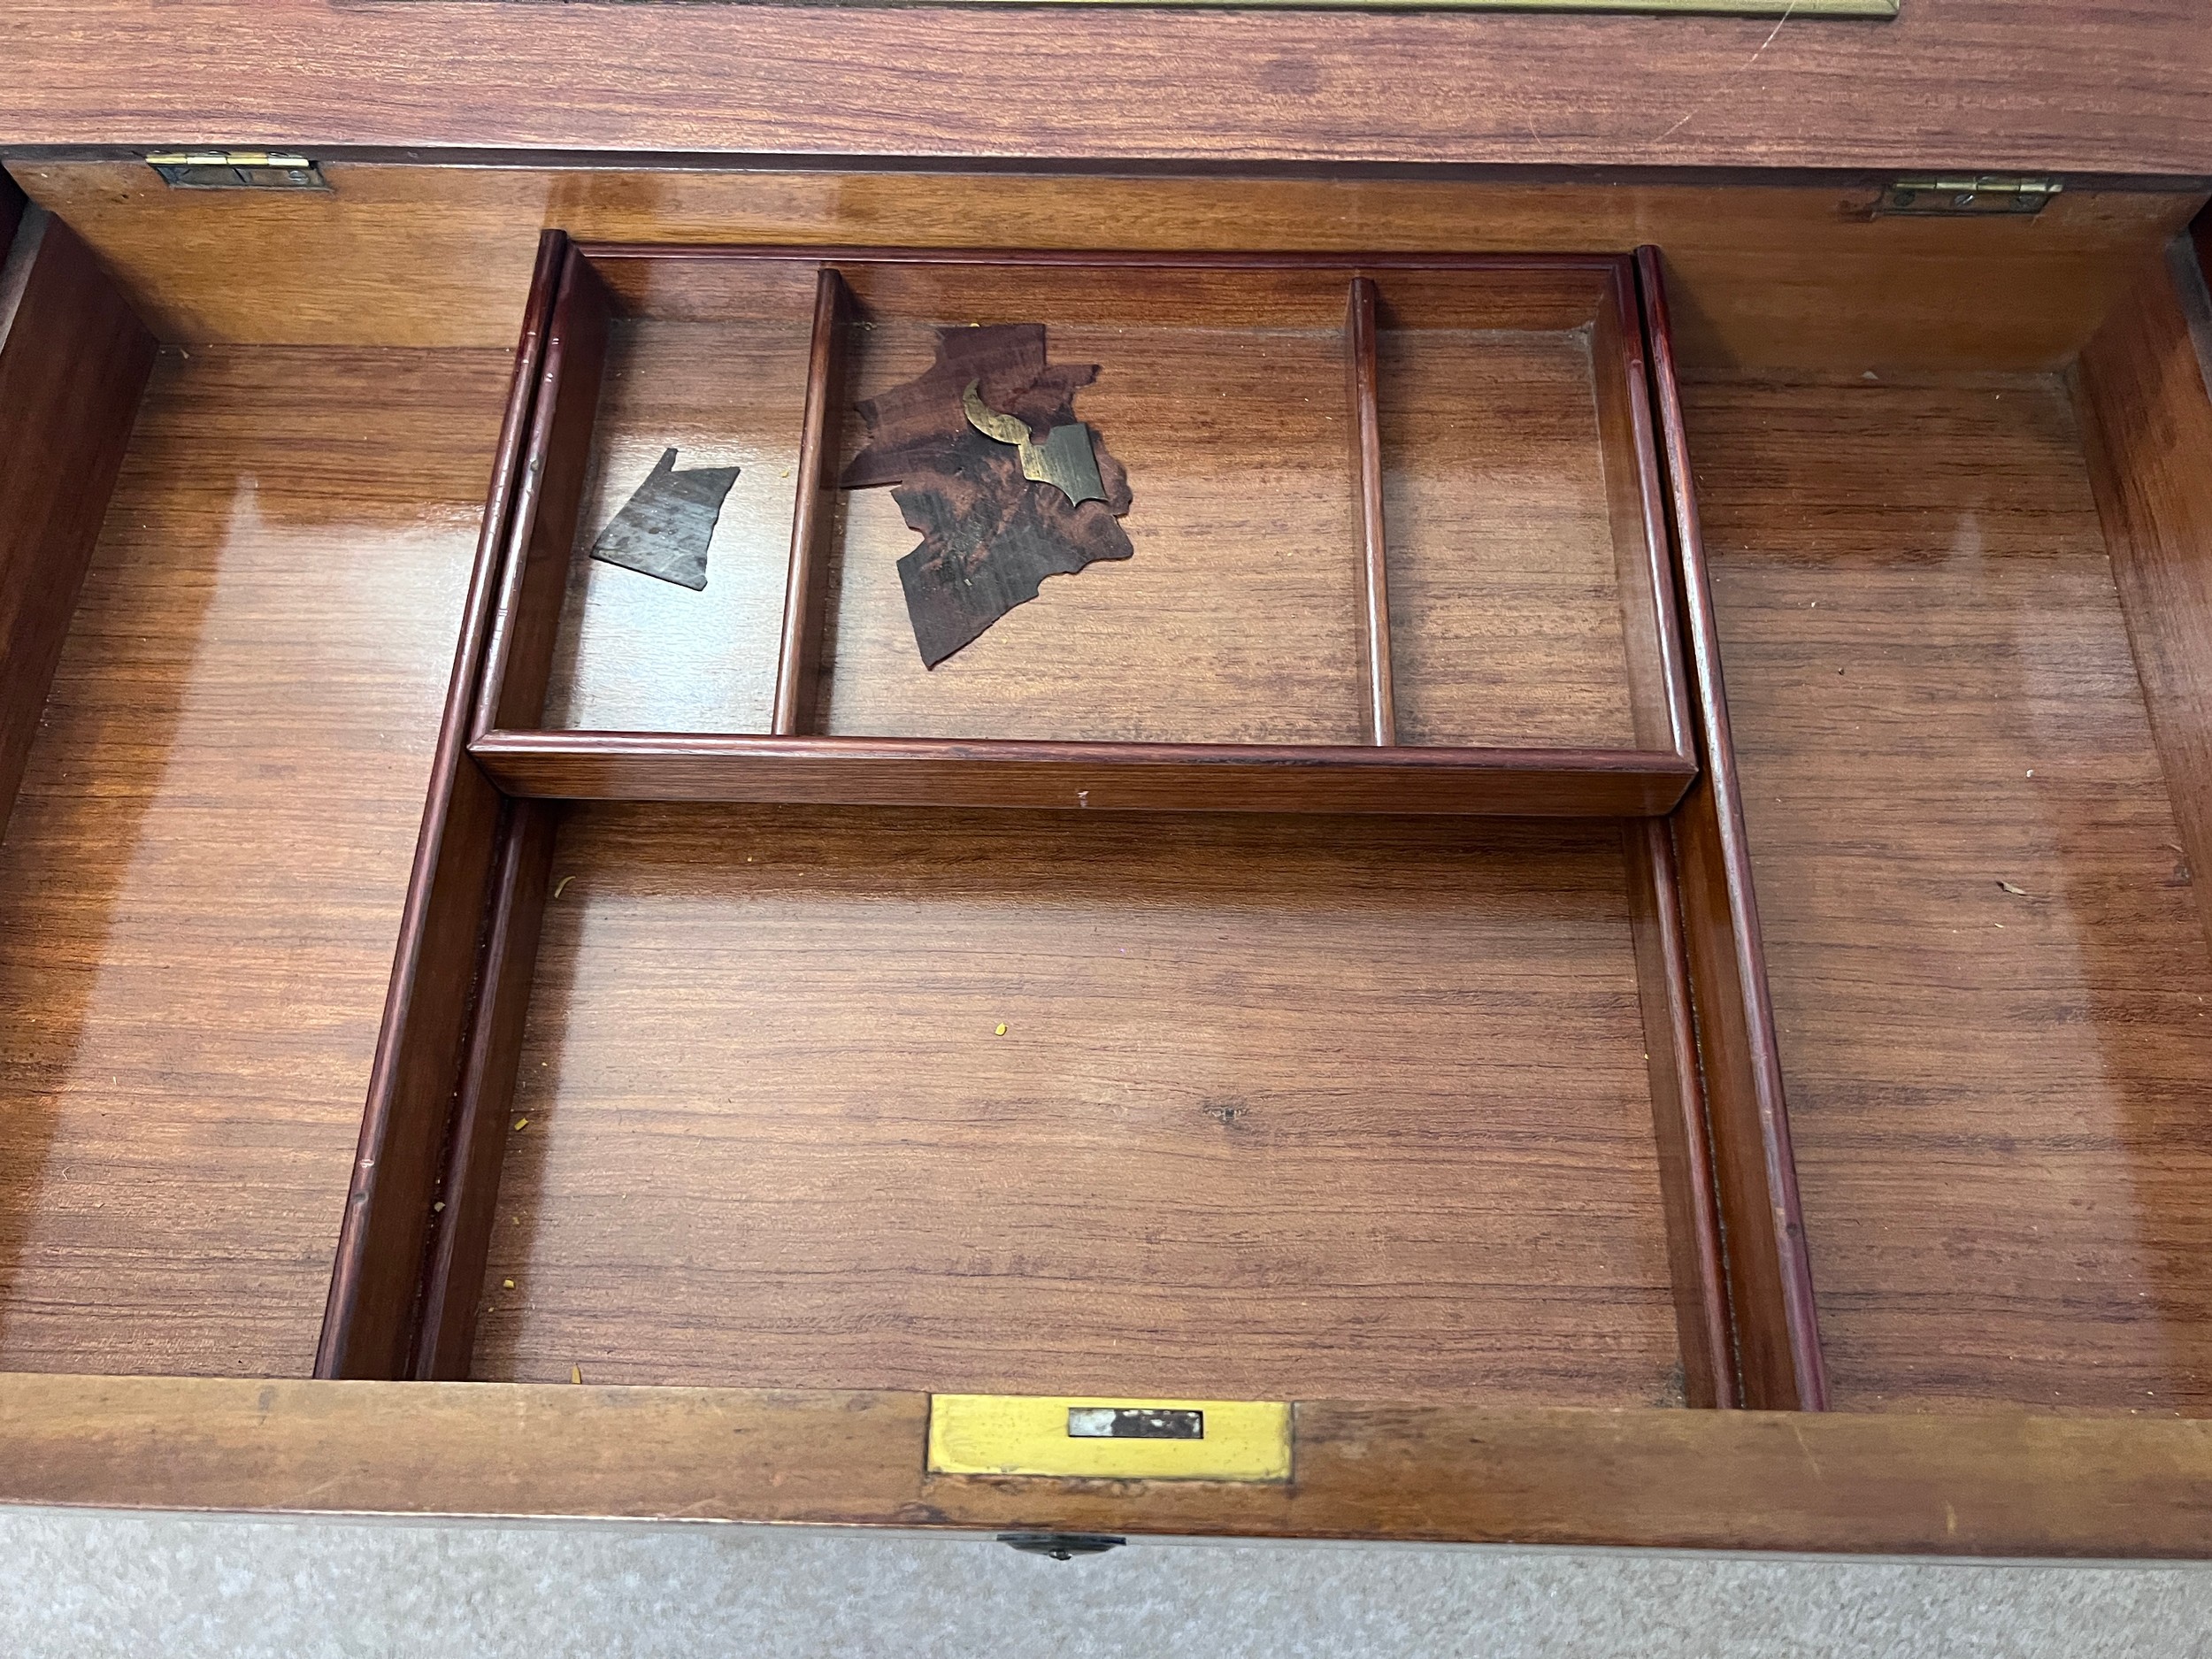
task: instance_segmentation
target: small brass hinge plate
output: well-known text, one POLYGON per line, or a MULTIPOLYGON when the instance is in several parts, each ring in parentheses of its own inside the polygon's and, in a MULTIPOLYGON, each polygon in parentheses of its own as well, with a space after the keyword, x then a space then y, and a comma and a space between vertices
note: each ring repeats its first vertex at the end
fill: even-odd
POLYGON ((150 153, 146 161, 172 188, 202 189, 236 189, 328 190, 329 187, 317 163, 303 156, 253 150, 182 150, 150 153))
POLYGON ((1901 178, 1886 186, 1874 209, 1876 215, 1957 216, 2034 215, 2063 190, 2062 180, 2055 178, 2008 175, 1931 175, 1901 178))
POLYGON ((1280 1402, 1170 1400, 1115 1400, 1086 1397, 938 1394, 931 1396, 927 1465, 932 1473, 1132 1479, 1194 1479, 1254 1482, 1286 1482, 1291 1471, 1291 1407, 1280 1402))

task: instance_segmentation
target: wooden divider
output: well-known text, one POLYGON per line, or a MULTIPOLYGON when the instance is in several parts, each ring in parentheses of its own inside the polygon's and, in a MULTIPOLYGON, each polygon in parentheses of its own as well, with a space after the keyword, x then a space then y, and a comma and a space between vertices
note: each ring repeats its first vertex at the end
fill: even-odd
POLYGON ((1703 740, 1702 769, 1672 819, 1690 984, 1694 1002, 1744 1405, 1759 1409, 1824 1409, 1826 1386, 1731 736, 1716 621, 1707 576, 1672 352, 1659 251, 1647 247, 1637 257, 1682 587, 1685 623, 1703 740))
POLYGON ((1356 466, 1356 484, 1362 544, 1363 615, 1371 741, 1378 746, 1392 746, 1397 741, 1391 657, 1386 536, 1384 515, 1384 472, 1379 403, 1378 290, 1374 280, 1364 276, 1352 279, 1346 326, 1348 365, 1356 466))
POLYGON ((818 718, 820 647, 828 578, 842 426, 845 345, 853 319, 850 293, 839 272, 826 265, 819 272, 810 342, 789 565, 771 730, 780 735, 811 731, 818 718))
POLYGON ((541 381, 555 358, 556 300, 570 251, 565 237, 550 231, 543 238, 516 354, 516 369, 500 439, 411 878, 315 1363, 320 1378, 396 1378, 405 1374, 412 1350, 423 1270, 481 974, 484 913, 507 819, 501 792, 465 753, 504 551, 541 381))

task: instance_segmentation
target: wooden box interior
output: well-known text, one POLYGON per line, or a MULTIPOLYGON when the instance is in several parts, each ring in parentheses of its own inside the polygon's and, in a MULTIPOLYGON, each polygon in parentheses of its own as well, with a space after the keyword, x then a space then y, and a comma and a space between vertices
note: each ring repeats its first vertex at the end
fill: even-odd
MULTIPOLYGON (((611 249, 587 250, 613 307, 573 565, 541 719, 554 729, 769 733, 796 508, 810 486, 802 456, 818 270, 842 278, 825 442, 838 472, 867 436, 852 408, 928 368, 940 326, 1042 322, 1053 361, 1102 365, 1077 409, 1129 469, 1137 499, 1125 522, 1137 555, 1052 581, 1050 605, 1024 605, 933 672, 918 659, 895 565, 917 542, 887 489, 826 490, 818 676, 798 729, 857 736, 1350 745, 1371 741, 1359 454, 1347 299, 1362 267, 1277 258, 1087 265, 1013 255, 972 257, 611 249), (581 557, 669 444, 685 465, 738 465, 700 595, 581 557)), ((1397 742, 1464 748, 1671 749, 1668 665, 1660 654, 1644 483, 1651 461, 1620 260, 1532 257, 1416 262, 1374 270, 1379 458, 1397 742)))
MULTIPOLYGON (((1710 1145, 1686 1143, 1670 994, 1709 951, 1763 964, 1831 1405, 2212 1412, 2212 967, 2200 890, 2212 769, 2182 714, 2204 612, 2151 566, 2140 498, 2172 443, 2128 411, 2161 393, 2126 331, 2202 324, 2201 280, 2113 232, 2094 307, 2075 288, 2011 295, 2034 351, 1985 324, 1977 360, 1827 350, 1749 368, 1708 349, 1681 365, 1678 486, 1694 488, 1758 925, 1714 901, 1709 764, 1673 819, 1025 812, 773 803, 533 805, 505 823, 542 848, 543 931, 520 993, 512 1091, 495 1090, 497 1182, 458 1375, 617 1381, 1585 1404, 1734 1403, 1727 1343, 1801 1335, 1715 1263, 1710 1210, 1729 1211, 1730 1081, 1704 1078, 1710 1145), (1652 942, 1661 902, 1687 942, 1652 942)), ((214 340, 165 326, 0 847, 0 1370, 303 1377, 314 1368, 417 841, 516 359, 496 345, 214 340)), ((1364 741, 1361 467, 1346 394, 1346 277, 1376 282, 1382 499, 1399 743, 1666 749, 1667 692, 1636 644, 1637 438, 1598 388, 1608 276, 1551 279, 1542 318, 1500 270, 1393 271, 1348 257, 1325 269, 1129 270, 852 262, 846 402, 916 371, 936 322, 1045 320, 1056 357, 1108 365, 1078 407, 1133 470, 1136 559, 1057 580, 933 677, 917 661, 888 565, 912 542, 883 491, 839 503, 831 525, 817 734, 1357 745, 1364 741)), ((617 308, 543 706, 548 733, 769 733, 787 602, 818 260, 603 258, 617 308), (696 595, 585 558, 595 532, 664 444, 742 468, 696 595)), ((1695 1041, 1730 1040, 1701 1000, 1695 1041)))

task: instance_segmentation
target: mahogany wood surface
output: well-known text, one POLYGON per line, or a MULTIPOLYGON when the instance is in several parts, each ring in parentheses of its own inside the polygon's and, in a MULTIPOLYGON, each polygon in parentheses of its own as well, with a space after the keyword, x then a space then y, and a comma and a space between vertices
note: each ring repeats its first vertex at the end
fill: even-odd
POLYGON ((1638 254, 1652 380, 1663 440, 1687 649, 1702 741, 1701 769, 1672 820, 1684 943, 1694 1003, 1744 1405, 1761 1409, 1821 1409, 1827 1404, 1827 1389, 1796 1177, 1732 735, 1732 700, 1724 681, 1721 648, 1682 400, 1671 345, 1668 297, 1656 250, 1638 254))
POLYGON ((541 718, 566 595, 577 560, 576 540, 611 328, 611 300, 590 262, 571 243, 560 253, 558 280, 540 363, 533 367, 518 351, 517 397, 534 378, 526 445, 518 469, 495 476, 486 524, 511 518, 493 549, 496 578, 471 736, 504 726, 532 726, 541 718))
POLYGON ((341 0, 171 0, 157 29, 122 0, 17 0, 0 21, 0 59, 12 66, 0 144, 498 146, 795 155, 1645 166, 1930 168, 2161 173, 2212 173, 2212 43, 2191 0, 1910 0, 1892 20, 1743 18, 1054 10, 1041 16, 1018 9, 346 4, 341 0))
POLYGON ((1366 653, 1369 741, 1382 747, 1397 741, 1392 654, 1392 625, 1387 572, 1388 542, 1385 522, 1385 479, 1379 403, 1378 288, 1371 278, 1355 277, 1350 286, 1346 326, 1348 388, 1355 460, 1355 487, 1362 563, 1362 634, 1366 653))
POLYGON ((465 1379, 468 1372, 523 1033, 533 987, 541 925, 547 897, 557 810, 541 802, 511 803, 503 819, 489 895, 482 958, 453 1119, 429 1227, 431 1240, 410 1374, 426 1379, 465 1379))
POLYGON ((543 723, 554 728, 767 733, 771 727, 807 403, 812 275, 783 316, 747 320, 687 321, 621 316, 611 326, 591 457, 544 708, 543 723), (589 549, 670 443, 679 446, 680 465, 738 465, 741 473, 725 500, 710 549, 706 589, 695 592, 588 557, 589 549))
POLYGON ((927 1398, 913 1394, 545 1386, 10 1376, 0 1379, 0 1500, 34 1504, 367 1515, 718 1520, 1170 1535, 1215 1534, 1987 1557, 2200 1558, 2204 1491, 2212 1479, 2212 1423, 2020 1413, 1936 1416, 1423 1406, 1307 1401, 1295 1408, 1295 1478, 1291 1483, 1098 1482, 930 1476, 924 1470, 927 1398))
POLYGON ((1680 1357, 1621 838, 1613 826, 1486 826, 1445 819, 1352 820, 595 807, 564 825, 514 1107, 472 1374, 485 1379, 695 1382, 1279 1398, 1352 1390, 1417 1401, 1679 1403, 1680 1357))
POLYGON ((13 1369, 303 1375, 312 1360, 436 726, 510 362, 506 353, 196 349, 160 357, 125 461, 0 854, 0 1357, 13 1369))
MULTIPOLYGON (((0 238, 0 833, 5 827, 154 357, 154 340, 73 232, 43 212, 34 212, 18 234, 0 238)), ((0 233, 16 231, 20 200, 0 198, 0 233)))
POLYGON ((2212 1286, 2197 1268, 2212 1246, 2212 1154, 2205 1082, 2212 1073, 2212 965, 2069 399, 2055 377, 1934 377, 1914 381, 1691 386, 1686 394, 1750 849, 1827 1363, 1839 1407, 1970 1409, 1992 1402, 2154 1413, 2212 1411, 2212 1286))
POLYGON ((1624 826, 1640 994, 1685 1377, 1685 1403, 1696 1408, 1732 1408, 1740 1403, 1736 1333, 1730 1305, 1689 962, 1684 938, 1679 881, 1671 826, 1658 819, 1624 826))
POLYGON ((847 284, 833 268, 819 271, 810 345, 792 521, 790 557, 785 585, 782 629, 779 644, 771 731, 780 735, 813 730, 820 706, 820 658, 830 585, 827 570, 834 553, 833 532, 839 515, 838 469, 843 460, 847 351, 854 320, 847 284))
POLYGON ((561 799, 1071 808, 1110 810, 1439 812, 1504 817, 1595 818, 1661 816, 1673 810, 1696 772, 1693 763, 1642 750, 1378 749, 1371 746, 1074 743, 933 739, 779 738, 615 733, 492 732, 471 745, 472 757, 510 795, 561 799))
POLYGON ((2212 872, 2212 302, 2188 243, 2177 242, 2172 261, 2151 261, 2131 298, 2082 355, 2074 385, 2077 408, 2116 580, 2193 885, 2212 928, 2212 880, 2198 883, 2193 872, 2212 872))
POLYGON ((548 164, 495 168, 330 164, 331 192, 173 191, 139 162, 16 161, 11 165, 34 198, 70 221, 102 257, 163 340, 511 347, 541 226, 605 242, 1320 250, 1333 252, 1629 250, 1649 242, 1667 250, 1679 356, 1698 372, 1885 368, 2064 368, 2133 280, 2134 267, 2181 228, 2204 201, 2203 188, 2155 194, 2070 188, 2034 218, 1872 218, 1872 183, 1727 187, 1611 179, 1534 182, 1440 178, 1087 177, 889 172, 590 170, 548 164))
POLYGON ((549 478, 575 476, 592 449, 589 535, 621 497, 607 488, 687 427, 752 462, 703 595, 594 568, 574 546, 549 703, 557 723, 576 721, 579 703, 634 716, 675 709, 672 731, 760 730, 759 676, 739 662, 777 604, 760 510, 795 501, 772 726, 850 736, 1026 741, 1021 752, 910 749, 927 772, 871 782, 869 767, 898 749, 595 735, 554 741, 484 730, 534 725, 537 684, 509 685, 509 639, 532 664, 556 634, 561 513, 530 532, 528 565, 509 567, 480 700, 477 755, 524 793, 625 791, 643 798, 1175 805, 1174 783, 1202 780, 1188 804, 1261 808, 1639 812, 1672 804, 1689 761, 1648 416, 1624 264, 1616 258, 1378 255, 1347 321, 1342 270, 1302 256, 823 250, 799 453, 787 451, 790 415, 729 384, 764 351, 788 372, 793 280, 806 250, 593 247, 581 250, 616 313, 622 372, 604 401, 571 387, 541 396, 538 438, 549 478), (935 671, 918 663, 895 563, 914 538, 882 491, 818 502, 812 475, 858 449, 823 443, 833 413, 927 366, 941 322, 1047 319, 1056 358, 1106 365, 1081 408, 1143 481, 1131 523, 1138 558, 1060 582, 935 671), (1490 775, 1532 764, 1518 753, 1460 757, 1485 776, 1407 778, 1286 751, 1388 738, 1388 628, 1381 498, 1397 474, 1416 492, 1449 479, 1450 507, 1417 513, 1397 557, 1414 571, 1422 671, 1428 741, 1539 752, 1528 785, 1490 775), (1402 422, 1387 449, 1379 417, 1347 454, 1363 401, 1356 371, 1382 303, 1416 375, 1433 342, 1445 365, 1426 387, 1454 424, 1402 422), (1590 752, 1640 740, 1660 763, 1617 792, 1589 785, 1624 770, 1623 754, 1590 752), (851 379, 831 387, 849 291, 856 328, 851 379), (1146 762, 1146 776, 1093 792, 1091 769, 1146 762), (1266 751, 1127 752, 1145 743, 1269 745, 1266 751), (512 768, 531 761, 565 767, 524 781, 512 768), (1588 704, 1627 711, 1593 730, 1588 704), (1471 451, 1481 458, 1471 484, 1455 480, 1471 451), (1513 401, 1473 421, 1496 388, 1513 401))
POLYGON ((550 234, 541 243, 538 269, 517 344, 507 361, 509 382, 490 465, 490 506, 477 516, 476 556, 467 582, 434 748, 377 1042, 316 1356, 318 1376, 403 1376, 414 1340, 425 1254, 432 1245, 433 1215, 465 1070, 488 895, 499 854, 503 800, 464 749, 498 599, 499 554, 518 527, 509 509, 518 495, 536 499, 544 452, 529 447, 538 363, 554 352, 556 285, 569 251, 562 237, 550 234))

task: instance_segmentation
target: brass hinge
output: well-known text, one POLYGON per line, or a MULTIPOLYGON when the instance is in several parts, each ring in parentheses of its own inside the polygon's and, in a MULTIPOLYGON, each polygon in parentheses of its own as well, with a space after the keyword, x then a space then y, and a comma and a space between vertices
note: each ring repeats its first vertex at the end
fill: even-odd
POLYGON ((304 156, 255 150, 179 150, 148 154, 147 162, 172 188, 205 189, 251 188, 255 189, 326 190, 329 186, 316 163, 304 156))
POLYGON ((2010 175, 1932 175, 1901 178, 1886 187, 1873 211, 1878 215, 1972 216, 1981 215, 2035 215, 2063 189, 2062 180, 2054 178, 2010 175))

